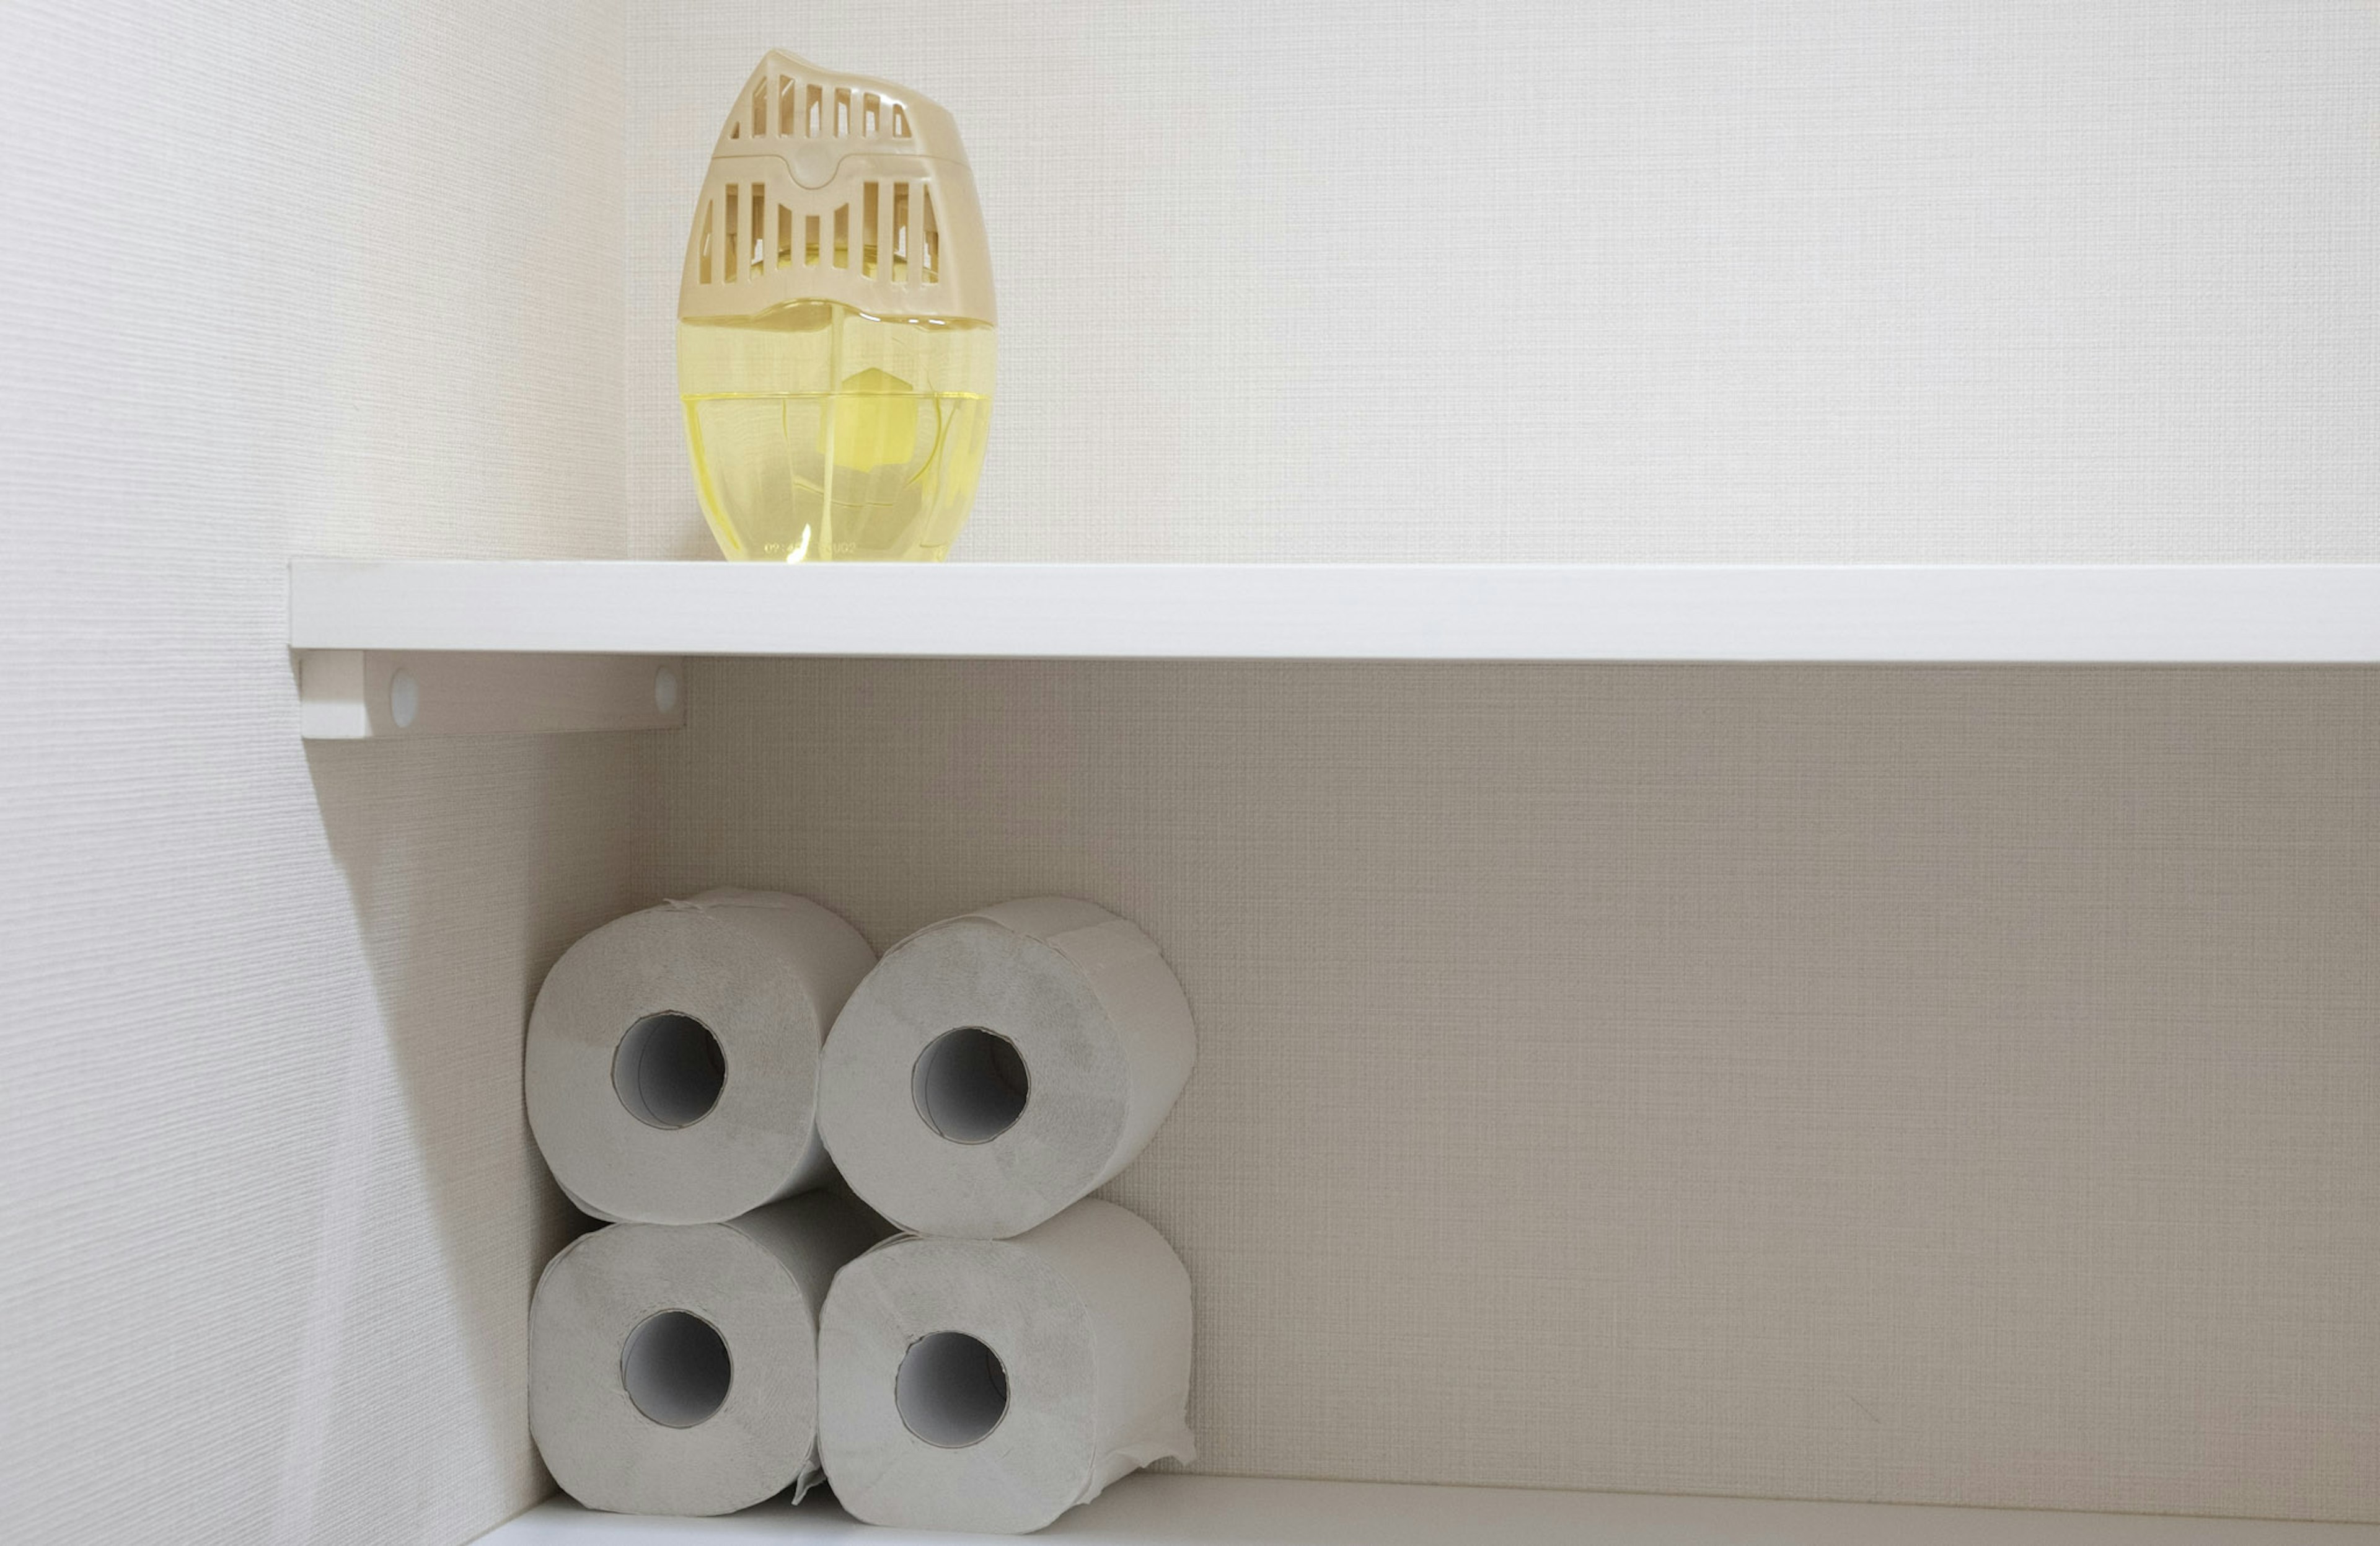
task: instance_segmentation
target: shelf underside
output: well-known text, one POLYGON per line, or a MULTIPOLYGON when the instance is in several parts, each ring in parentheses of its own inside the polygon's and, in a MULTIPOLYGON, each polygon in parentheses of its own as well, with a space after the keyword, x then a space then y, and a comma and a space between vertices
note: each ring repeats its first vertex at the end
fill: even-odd
MULTIPOLYGON (((1033 1539, 1095 1546, 2380 1546, 2380 1527, 1872 1504, 1143 1475, 1127 1479, 1033 1539)), ((778 1502, 721 1519, 650 1519, 591 1513, 561 1499, 542 1505, 483 1538, 481 1546, 711 1546, 715 1543, 771 1540, 836 1546, 922 1546, 976 1538, 861 1527, 821 1496, 795 1509, 778 1502)))
POLYGON ((734 565, 719 563, 298 561, 291 566, 291 644, 294 649, 564 654, 1392 661, 2380 663, 2380 566, 1730 566, 734 565))

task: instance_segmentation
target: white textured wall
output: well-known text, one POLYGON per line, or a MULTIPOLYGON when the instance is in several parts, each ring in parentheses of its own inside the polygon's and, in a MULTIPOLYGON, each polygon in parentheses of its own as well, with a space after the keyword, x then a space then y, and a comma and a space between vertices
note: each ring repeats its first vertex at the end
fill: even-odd
POLYGON ((631 4, 627 267, 631 510, 643 543, 708 552, 685 467, 671 366, 676 276, 703 164, 733 97, 767 45, 915 86, 956 113, 987 208, 1001 297, 1002 369, 983 495, 953 556, 966 559, 2048 561, 2380 560, 2380 13, 2366 0, 2075 0, 1360 3, 1356 0, 926 0, 899 4, 631 4))
POLYGON ((293 554, 599 555, 621 550, 620 16, 608 5, 26 5, 0 9, 0 1031, 8 1094, 0 1149, 0 1530, 18 1542, 455 1542, 471 1538, 546 1490, 525 1433, 522 1340, 528 1285, 567 1218, 529 1148, 518 1104, 518 1027, 541 969, 577 931, 638 901, 643 857, 625 836, 638 768, 623 737, 301 749, 285 636, 284 566, 293 554))

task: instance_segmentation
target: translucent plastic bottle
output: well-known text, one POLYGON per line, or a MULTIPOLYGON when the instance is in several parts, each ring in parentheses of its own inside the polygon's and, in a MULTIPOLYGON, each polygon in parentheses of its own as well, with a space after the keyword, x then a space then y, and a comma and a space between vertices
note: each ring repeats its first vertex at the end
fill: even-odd
POLYGON ((969 510, 982 465, 993 383, 995 316, 989 261, 972 177, 948 113, 891 83, 828 75, 792 55, 772 51, 759 66, 722 132, 695 215, 679 296, 679 383, 699 497, 714 534, 729 558, 781 561, 942 558, 969 510))

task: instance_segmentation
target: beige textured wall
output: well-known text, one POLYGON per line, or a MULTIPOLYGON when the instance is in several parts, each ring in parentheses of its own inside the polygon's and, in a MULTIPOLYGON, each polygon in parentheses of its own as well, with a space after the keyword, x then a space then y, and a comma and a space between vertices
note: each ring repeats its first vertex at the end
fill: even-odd
POLYGON ((743 662, 698 669, 695 726, 672 747, 664 878, 674 895, 722 882, 795 886, 847 912, 880 948, 932 919, 1005 896, 1057 891, 1098 899, 1148 927, 1180 971, 1201 1026, 1201 1065, 1169 1125, 1108 1194, 1146 1212, 1183 1251, 1196 1284, 1198 1468, 1225 1473, 2380 1519, 2380 980, 2371 944, 2380 876, 2380 679, 2350 670, 1305 666, 743 662))
POLYGON ((590 556, 621 552, 621 17, 612 6, 380 4, 361 7, 17 4, 0 9, 0 1037, 8 1096, 0 1156, 0 1534, 16 1542, 449 1543, 470 1539, 547 1491, 525 1432, 523 1331, 529 1284, 568 1218, 529 1147, 518 1102, 519 1024, 542 968, 576 933, 641 900, 646 864, 627 819, 645 785, 626 737, 302 748, 286 642, 285 566, 292 554, 590 556))

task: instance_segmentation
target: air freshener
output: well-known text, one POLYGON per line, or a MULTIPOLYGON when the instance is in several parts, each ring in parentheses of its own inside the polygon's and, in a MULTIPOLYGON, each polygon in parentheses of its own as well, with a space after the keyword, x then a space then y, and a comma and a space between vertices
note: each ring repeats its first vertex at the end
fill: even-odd
POLYGON ((771 51, 751 77, 721 132, 695 213, 681 281, 678 340, 680 390, 699 497, 712 531, 728 558, 772 561, 941 559, 966 517, 981 470, 993 383, 995 309, 987 248, 973 179, 952 116, 931 102, 889 82, 828 74, 788 54, 771 51))

